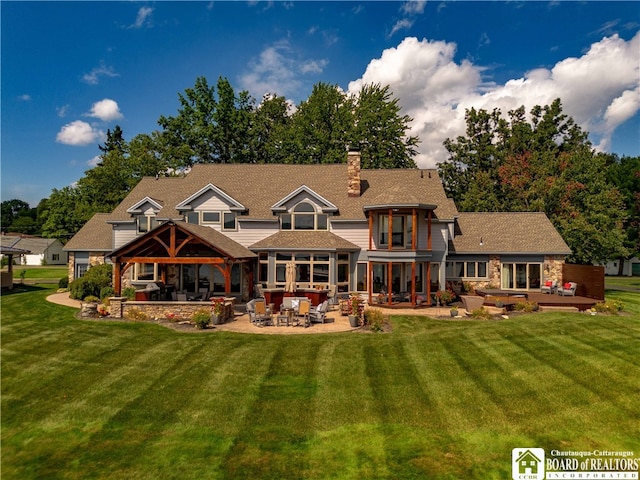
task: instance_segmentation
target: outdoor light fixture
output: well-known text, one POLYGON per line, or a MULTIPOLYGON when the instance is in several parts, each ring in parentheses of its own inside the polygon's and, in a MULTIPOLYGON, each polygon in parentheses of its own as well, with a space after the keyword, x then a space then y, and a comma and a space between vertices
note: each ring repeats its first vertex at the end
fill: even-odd
POLYGON ((481 235, 480 242, 480 246, 483 246, 484 245, 483 238, 481 235))

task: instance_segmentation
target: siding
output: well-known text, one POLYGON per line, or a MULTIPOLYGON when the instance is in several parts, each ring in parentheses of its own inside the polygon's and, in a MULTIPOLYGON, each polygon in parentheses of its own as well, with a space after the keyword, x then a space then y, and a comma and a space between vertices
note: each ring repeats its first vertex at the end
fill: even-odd
POLYGON ((331 232, 352 243, 364 250, 369 248, 368 224, 365 222, 352 222, 346 223, 332 223, 330 230, 331 232))
POLYGON ((114 225, 113 236, 113 250, 117 249, 133 240, 137 237, 137 228, 135 224, 120 224, 118 225, 114 225))

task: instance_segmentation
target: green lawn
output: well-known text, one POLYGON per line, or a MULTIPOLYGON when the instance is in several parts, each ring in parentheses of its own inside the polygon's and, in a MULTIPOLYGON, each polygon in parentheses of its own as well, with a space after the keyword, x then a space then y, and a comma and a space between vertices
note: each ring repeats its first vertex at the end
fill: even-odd
POLYGON ((41 281, 44 283, 58 282, 60 278, 68 276, 68 265, 62 265, 30 266, 14 265, 13 268, 14 283, 21 283, 21 272, 25 271, 24 283, 34 283, 41 281))
MULTIPOLYGON (((640 313, 635 302, 632 315, 610 316, 561 313, 538 314, 491 322, 443 321, 414 317, 393 317, 393 333, 277 336, 212 332, 183 334, 150 324, 76 320, 72 309, 44 302, 54 287, 30 287, 2 297, 2 376, 2 479, 67 478, 206 479, 210 478, 463 479, 511 479, 511 450, 517 446, 567 450, 630 450, 640 452, 638 391, 640 374, 640 313)), ((639 295, 616 291, 624 302, 639 295)))

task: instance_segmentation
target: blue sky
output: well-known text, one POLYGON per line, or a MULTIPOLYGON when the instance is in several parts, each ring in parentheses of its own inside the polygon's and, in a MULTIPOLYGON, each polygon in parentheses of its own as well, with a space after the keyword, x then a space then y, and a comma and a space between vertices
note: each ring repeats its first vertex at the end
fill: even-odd
POLYGON ((414 119, 411 133, 421 138, 418 166, 432 167, 447 156, 441 141, 464 133, 464 112, 467 107, 508 110, 520 106, 546 105, 559 96, 566 112, 591 134, 590 139, 598 149, 624 155, 640 156, 640 10, 638 2, 517 2, 381 2, 5 2, 1 2, 2 201, 18 197, 34 206, 54 189, 72 185, 94 164, 106 131, 120 124, 126 139, 158 129, 158 117, 175 115, 179 106, 177 96, 203 75, 214 85, 219 76, 228 78, 235 91, 247 90, 258 100, 270 92, 285 96, 295 103, 307 98, 316 82, 335 84, 354 95, 364 83, 388 84, 405 112, 414 119))

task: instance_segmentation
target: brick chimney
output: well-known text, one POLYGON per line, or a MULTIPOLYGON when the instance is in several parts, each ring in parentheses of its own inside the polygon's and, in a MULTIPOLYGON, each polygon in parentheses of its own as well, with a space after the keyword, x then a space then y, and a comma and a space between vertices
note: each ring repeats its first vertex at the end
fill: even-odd
POLYGON ((361 152, 356 148, 350 147, 347 156, 348 189, 348 197, 359 197, 361 193, 360 171, 361 169, 361 152))

